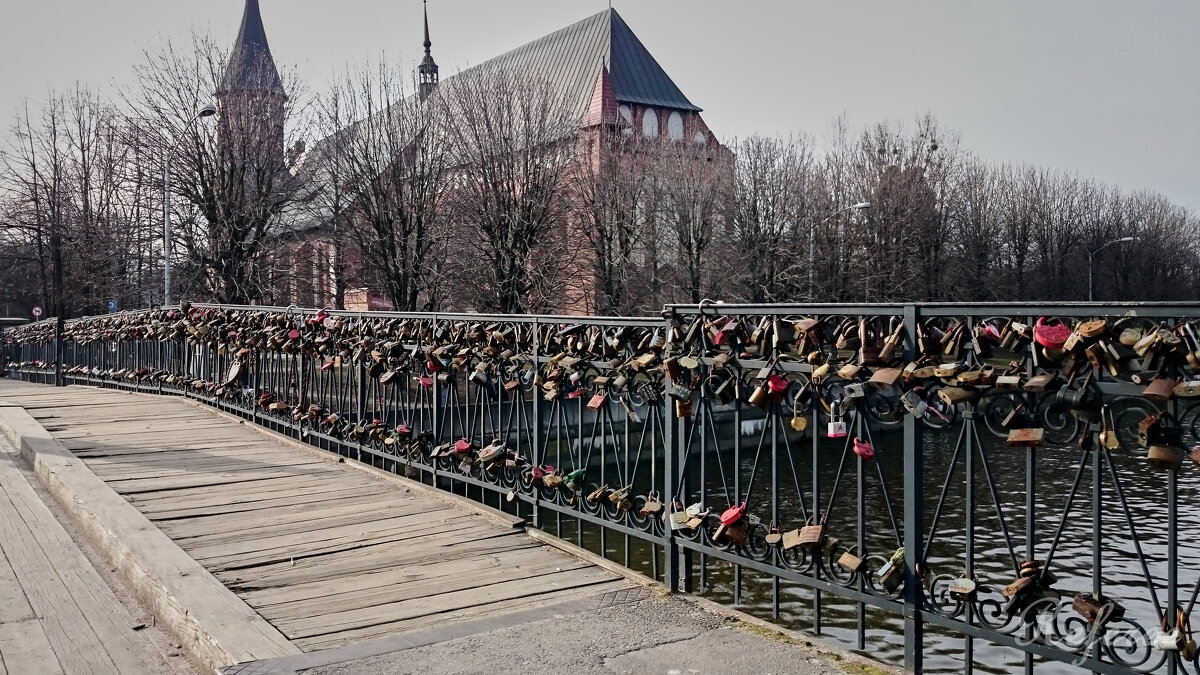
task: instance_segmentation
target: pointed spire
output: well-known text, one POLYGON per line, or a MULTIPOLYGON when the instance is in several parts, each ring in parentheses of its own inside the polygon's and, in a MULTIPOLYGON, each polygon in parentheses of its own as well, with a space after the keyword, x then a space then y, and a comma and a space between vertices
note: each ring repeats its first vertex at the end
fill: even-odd
POLYGON ((428 97, 437 86, 439 81, 439 69, 431 54, 431 44, 429 26, 427 2, 423 2, 424 10, 424 57, 418 69, 419 75, 419 95, 422 100, 428 97))
POLYGON ((221 92, 251 91, 284 94, 284 89, 269 47, 260 11, 259 0, 246 0, 243 18, 238 37, 230 54, 229 62, 221 86, 221 92))

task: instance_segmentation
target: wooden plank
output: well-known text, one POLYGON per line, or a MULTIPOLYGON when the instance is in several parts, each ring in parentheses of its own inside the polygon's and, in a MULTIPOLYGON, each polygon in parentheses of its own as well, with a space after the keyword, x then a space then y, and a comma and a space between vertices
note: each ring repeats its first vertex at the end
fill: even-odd
POLYGON ((582 562, 574 558, 563 561, 548 553, 543 546, 518 549, 501 553, 491 549, 479 551, 469 555, 457 554, 450 560, 442 560, 440 564, 419 565, 409 564, 398 565, 380 564, 376 568, 347 575, 336 574, 306 581, 293 580, 287 584, 245 591, 239 594, 249 604, 258 609, 373 589, 384 589, 400 584, 425 581, 453 576, 471 575, 492 570, 512 570, 550 560, 566 564, 582 562))
POLYGON ((215 540, 233 541, 237 539, 280 535, 295 531, 304 531, 344 524, 373 522, 411 513, 425 512, 429 505, 411 497, 393 494, 381 496, 371 500, 321 502, 305 505, 295 505, 259 510, 253 518, 248 518, 245 512, 157 522, 158 527, 178 541, 194 545, 215 540))
POLYGON ((20 586, 7 556, 0 549, 0 624, 7 623, 17 623, 35 618, 35 615, 24 592, 20 586))
POLYGON ((110 479, 106 481, 119 493, 123 495, 166 490, 191 489, 210 489, 238 483, 250 484, 277 478, 302 477, 334 477, 338 472, 328 464, 323 463, 318 467, 282 468, 260 467, 249 467, 242 469, 231 469, 217 473, 204 474, 197 476, 171 476, 163 479, 147 478, 124 480, 110 479))
POLYGON ((173 500, 158 496, 148 500, 145 495, 134 496, 129 501, 152 520, 161 521, 207 515, 219 515, 227 513, 247 513, 261 509, 297 504, 309 504, 318 505, 324 502, 360 498, 365 500, 392 493, 395 489, 380 482, 372 485, 348 486, 327 481, 302 491, 292 489, 283 491, 259 492, 243 495, 228 493, 198 495, 185 500, 181 498, 173 500))
POLYGON ((594 584, 561 589, 548 590, 534 596, 515 597, 490 603, 464 606, 391 621, 382 621, 378 623, 306 637, 300 636, 290 637, 296 645, 308 652, 399 634, 412 630, 418 630, 434 626, 498 615, 596 596, 601 594, 634 586, 633 582, 624 579, 603 581, 594 584))
POLYGON ((448 559, 483 554, 495 554, 541 546, 530 538, 515 532, 497 534, 495 526, 481 523, 464 530, 423 535, 418 538, 423 547, 417 548, 414 537, 398 537, 356 547, 327 552, 317 556, 262 564, 254 567, 215 572, 216 576, 230 588, 240 592, 329 579, 371 572, 386 568, 431 565, 448 559))
POLYGON ((245 541, 221 542, 192 547, 183 542, 182 547, 197 560, 214 562, 239 558, 246 562, 289 559, 331 548, 338 549, 351 545, 358 545, 399 533, 414 536, 478 519, 478 516, 458 512, 445 505, 440 505, 442 510, 454 514, 443 518, 440 513, 431 518, 431 513, 416 513, 366 525, 353 524, 245 541))
POLYGON ((344 487, 337 485, 323 485, 310 492, 289 491, 282 496, 261 498, 257 495, 242 497, 213 499, 212 503, 195 506, 176 506, 161 500, 145 501, 131 500, 151 521, 162 522, 199 517, 211 517, 240 514, 251 517, 251 512, 260 512, 283 507, 312 508, 320 509, 324 504, 342 501, 349 503, 368 502, 393 494, 395 489, 380 483, 370 487, 365 486, 344 487))
POLYGON ((2 669, 14 675, 26 674, 53 675, 63 675, 63 670, 54 651, 51 647, 40 620, 32 619, 21 622, 0 623, 0 657, 3 661, 2 669))
POLYGON ((445 569, 425 577, 376 586, 375 581, 366 576, 358 576, 343 580, 341 585, 326 584, 330 591, 327 595, 279 603, 278 598, 284 596, 283 592, 262 595, 265 604, 252 605, 265 619, 278 626, 291 626, 294 622, 363 609, 403 603, 453 592, 468 595, 473 589, 479 590, 499 584, 536 579, 593 566, 581 560, 564 560, 545 555, 543 551, 533 549, 526 552, 535 556, 521 567, 503 568, 489 566, 487 556, 470 561, 456 561, 452 564, 445 564, 445 569))
MULTIPOLYGON (((7 494, 10 478, 5 476, 5 494, 0 496, 0 543, 35 613, 43 619, 42 625, 64 671, 71 673, 111 670, 117 668, 105 654, 103 642, 95 633, 70 594, 66 582, 60 577, 57 565, 53 564, 22 520, 7 494)), ((7 455, 0 453, 0 466, 7 465, 15 469, 7 455)))
POLYGON ((156 477, 167 478, 189 475, 201 476, 208 475, 226 475, 232 472, 257 469, 273 471, 314 467, 327 468, 331 466, 331 462, 315 457, 298 457, 289 462, 263 462, 253 459, 233 456, 225 458, 209 458, 196 454, 189 460, 185 458, 176 458, 168 462, 151 462, 139 463, 106 461, 94 462, 87 462, 92 471, 107 481, 129 481, 156 477))
MULTIPOLYGON (((407 526, 380 528, 370 533, 361 532, 337 539, 328 540, 317 544, 303 544, 250 553, 242 553, 204 558, 198 557, 211 571, 248 570, 264 566, 282 563, 291 566, 302 560, 326 556, 345 551, 364 549, 395 542, 414 542, 419 539, 437 536, 456 537, 456 529, 466 531, 476 525, 465 519, 458 523, 450 524, 442 523, 415 527, 407 526)), ((480 539, 490 535, 479 534, 480 539)), ((496 528, 490 527, 493 534, 496 528)))
POLYGON ((473 607, 413 619, 311 638, 293 640, 295 644, 308 652, 344 646, 362 641, 388 637, 448 624, 510 613, 593 597, 609 592, 631 587, 633 582, 615 581, 607 584, 544 594, 537 599, 521 598, 495 603, 482 607, 473 607))
MULTIPOLYGON (((132 630, 133 621, 107 585, 31 487, 9 456, 0 457, 0 474, 4 479, 6 496, 39 544, 47 560, 52 561, 57 575, 66 585, 68 594, 104 646, 104 651, 122 673, 151 672, 142 656, 146 646, 134 638, 132 630)), ((57 652, 66 646, 53 642, 57 652)))

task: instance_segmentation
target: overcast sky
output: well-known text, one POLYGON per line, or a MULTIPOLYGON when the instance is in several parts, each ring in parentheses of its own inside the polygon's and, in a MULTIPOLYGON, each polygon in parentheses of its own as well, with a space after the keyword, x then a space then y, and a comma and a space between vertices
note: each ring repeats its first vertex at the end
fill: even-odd
MULTIPOLYGON (((1156 190, 1196 211, 1200 208, 1200 3, 1195 0, 663 0, 616 0, 613 5, 721 137, 806 131, 819 137, 842 112, 855 127, 880 120, 909 120, 928 111, 962 135, 964 146, 993 161, 1020 161, 1073 171, 1127 188, 1156 190)), ((245 0, 0 0, 0 110, 6 122, 24 97, 35 101, 78 80, 105 88, 127 81, 143 49, 199 27, 233 43, 245 0)), ((296 66, 318 91, 336 70, 387 54, 391 62, 409 64, 420 57, 420 0, 260 0, 267 31, 277 62, 296 66)), ((435 57, 445 76, 605 9, 608 0, 430 0, 430 15, 435 57)))

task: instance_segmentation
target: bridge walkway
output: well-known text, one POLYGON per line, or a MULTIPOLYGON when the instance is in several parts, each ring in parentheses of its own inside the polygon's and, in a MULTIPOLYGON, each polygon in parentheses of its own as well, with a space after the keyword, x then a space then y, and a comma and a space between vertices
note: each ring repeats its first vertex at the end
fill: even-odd
POLYGON ((331 455, 304 449, 186 400, 83 387, 55 388, 6 380, 0 383, 0 399, 20 406, 103 481, 301 651, 308 652, 512 613, 636 588, 637 583, 532 539, 526 533, 415 487, 350 468, 331 455))

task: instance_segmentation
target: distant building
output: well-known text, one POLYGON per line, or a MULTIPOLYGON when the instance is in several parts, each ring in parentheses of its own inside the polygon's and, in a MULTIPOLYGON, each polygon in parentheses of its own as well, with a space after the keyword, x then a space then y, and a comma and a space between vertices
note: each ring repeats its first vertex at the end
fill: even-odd
MULTIPOLYGON (((488 61, 473 68, 504 68, 540 74, 557 86, 578 116, 580 133, 598 138, 603 132, 649 141, 642 148, 671 145, 674 152, 684 148, 703 162, 715 158, 732 165, 732 154, 722 146, 701 117, 701 109, 687 98, 615 10, 608 9, 488 61)), ((333 223, 311 222, 292 232, 294 238, 278 247, 273 264, 280 280, 267 302, 289 302, 304 306, 329 307, 336 305, 338 266, 345 270, 341 284, 344 308, 358 310, 388 308, 390 304, 372 287, 372 274, 358 265, 352 251, 346 253, 341 265, 337 264, 333 237, 337 236, 333 223)), ((252 115, 278 113, 280 120, 285 96, 268 47, 257 0, 247 0, 242 26, 220 96, 222 103, 237 104, 252 115)), ((418 68, 418 99, 426 99, 442 84, 432 50, 427 11, 424 18, 424 55, 418 68)), ((581 267, 580 278, 564 294, 560 311, 585 314, 594 308, 594 288, 588 283, 586 269, 581 267)), ((592 143, 588 166, 599 166, 600 156, 611 144, 592 143)), ((282 126, 277 141, 282 152, 282 126)))

